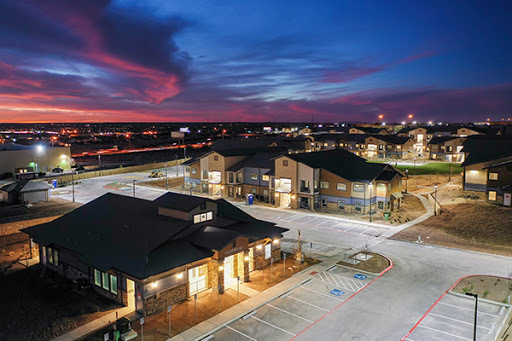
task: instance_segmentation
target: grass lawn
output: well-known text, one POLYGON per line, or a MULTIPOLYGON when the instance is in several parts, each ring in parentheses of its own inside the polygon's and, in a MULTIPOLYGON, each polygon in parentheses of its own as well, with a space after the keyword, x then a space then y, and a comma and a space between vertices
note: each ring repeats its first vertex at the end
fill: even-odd
MULTIPOLYGON (((437 162, 433 163, 429 163, 424 165, 398 165, 394 167, 404 172, 408 169, 409 171, 409 175, 416 175, 439 174, 450 174, 450 163, 442 163, 437 162)), ((451 175, 457 175, 463 172, 463 168, 457 163, 451 163, 451 175)), ((389 164, 394 166, 393 162, 389 162, 389 164)))

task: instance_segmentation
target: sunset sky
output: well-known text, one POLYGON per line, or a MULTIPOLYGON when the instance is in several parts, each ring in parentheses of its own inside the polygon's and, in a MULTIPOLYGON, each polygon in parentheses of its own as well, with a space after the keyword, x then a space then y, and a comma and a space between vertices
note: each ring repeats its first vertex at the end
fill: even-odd
POLYGON ((320 122, 375 121, 380 113, 387 122, 400 122, 412 113, 417 121, 484 121, 487 117, 496 120, 512 118, 512 1, 265 1, 126 0, 116 1, 17 1, 0 1, 0 122, 93 122, 256 121, 315 121, 320 122))

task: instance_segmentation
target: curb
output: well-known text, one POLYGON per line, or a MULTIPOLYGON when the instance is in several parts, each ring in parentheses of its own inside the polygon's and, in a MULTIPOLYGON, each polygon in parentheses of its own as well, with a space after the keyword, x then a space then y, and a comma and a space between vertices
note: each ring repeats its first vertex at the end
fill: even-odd
MULTIPOLYGON (((447 293, 452 293, 452 289, 462 280, 469 277, 486 276, 490 276, 494 277, 505 278, 500 276, 484 275, 468 275, 466 276, 460 277, 450 288, 443 293, 427 311, 413 327, 401 340, 401 341, 405 341, 421 322, 440 301, 447 293)), ((492 303, 498 303, 496 302, 492 301, 494 302, 492 303)), ((466 297, 465 294, 464 297, 466 297)))
MULTIPOLYGON (((349 266, 338 264, 336 263, 335 265, 339 267, 345 268, 356 271, 361 272, 372 275, 377 276, 378 276, 384 273, 381 271, 380 273, 374 273, 367 271, 353 268, 349 266)), ((392 261, 387 257, 379 253, 375 253, 375 254, 385 258, 387 259, 391 267, 393 265, 392 261)), ((384 269, 383 271, 387 271, 389 267, 388 265, 388 268, 384 269)))
MULTIPOLYGON (((478 299, 479 301, 500 306, 507 308, 511 308, 512 306, 511 304, 504 303, 491 300, 484 298, 479 296, 478 299)), ((463 297, 467 299, 469 299, 469 297, 467 295, 449 290, 448 294, 455 295, 453 296, 463 297)))

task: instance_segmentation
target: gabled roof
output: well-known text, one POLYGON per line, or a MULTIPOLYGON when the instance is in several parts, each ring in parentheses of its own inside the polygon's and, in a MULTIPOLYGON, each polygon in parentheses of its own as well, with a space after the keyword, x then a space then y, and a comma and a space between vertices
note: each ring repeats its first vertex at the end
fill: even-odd
POLYGON ((466 158, 462 165, 462 166, 466 166, 498 159, 505 157, 512 156, 512 136, 504 135, 500 136, 473 135, 466 138, 466 140, 463 144, 463 152, 468 153, 466 158))
POLYGON ((0 186, 0 191, 9 192, 15 191, 16 192, 20 192, 26 182, 26 181, 21 180, 23 181, 16 181, 0 186))
POLYGON ((365 132, 369 134, 377 134, 382 131, 386 131, 387 133, 387 129, 383 128, 373 127, 363 127, 357 126, 355 127, 351 127, 365 132))
POLYGON ((40 181, 30 181, 26 183, 26 185, 19 191, 22 193, 36 191, 47 191, 53 187, 47 183, 40 181))
POLYGON ((201 204, 205 202, 209 202, 213 201, 208 198, 188 195, 177 193, 172 192, 168 192, 154 200, 154 203, 161 207, 173 209, 180 211, 189 212, 201 204))
POLYGON ((378 163, 367 163, 366 160, 344 149, 339 149, 335 150, 331 150, 308 153, 290 154, 285 156, 294 160, 305 164, 313 168, 321 168, 350 181, 357 181, 368 182, 373 180, 378 177, 381 173, 389 165, 378 163))
POLYGON ((266 238, 281 237, 283 232, 288 230, 270 223, 258 220, 222 199, 214 200, 172 193, 168 193, 152 201, 112 193, 108 193, 51 222, 23 229, 22 232, 29 234, 36 243, 47 246, 55 245, 77 255, 80 261, 100 270, 105 271, 114 268, 134 277, 142 279, 187 264, 212 256, 214 249, 219 248, 229 239, 242 235, 254 241, 266 238), (189 208, 205 200, 217 204, 217 216, 214 220, 199 224, 158 214, 158 207, 162 204, 170 208, 189 208))
POLYGON ((439 144, 443 144, 446 142, 451 141, 457 139, 465 139, 465 137, 453 136, 442 136, 438 137, 434 137, 427 143, 430 145, 439 144))
POLYGON ((360 143, 364 143, 366 138, 366 137, 370 136, 366 134, 340 134, 339 141, 351 142, 360 143))
POLYGON ((251 155, 232 166, 227 169, 227 171, 232 172, 236 172, 241 169, 245 167, 259 168, 266 169, 273 169, 275 165, 274 158, 286 154, 286 152, 270 152, 258 153, 251 155))
POLYGON ((373 137, 391 144, 402 145, 406 143, 408 141, 412 139, 411 137, 394 135, 370 135, 366 137, 373 137))

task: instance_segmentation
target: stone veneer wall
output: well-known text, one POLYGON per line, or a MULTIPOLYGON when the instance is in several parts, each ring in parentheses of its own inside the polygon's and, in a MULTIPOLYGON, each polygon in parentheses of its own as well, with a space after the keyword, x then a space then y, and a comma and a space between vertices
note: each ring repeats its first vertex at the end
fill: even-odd
MULTIPOLYGON (((219 281, 219 264, 218 260, 213 259, 209 261, 208 266, 208 273, 207 286, 213 290, 211 291, 217 291, 218 289, 219 281)), ((222 277, 222 281, 223 283, 223 279, 222 277)))
POLYGON ((271 251, 271 258, 265 260, 265 256, 264 251, 255 255, 254 256, 254 269, 260 269, 270 264, 272 258, 274 262, 281 260, 281 249, 282 248, 278 247, 271 251))
POLYGON ((187 298, 187 284, 183 284, 167 290, 147 298, 144 301, 144 308, 146 315, 150 315, 165 310, 167 306, 181 302, 187 298))

